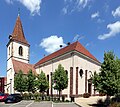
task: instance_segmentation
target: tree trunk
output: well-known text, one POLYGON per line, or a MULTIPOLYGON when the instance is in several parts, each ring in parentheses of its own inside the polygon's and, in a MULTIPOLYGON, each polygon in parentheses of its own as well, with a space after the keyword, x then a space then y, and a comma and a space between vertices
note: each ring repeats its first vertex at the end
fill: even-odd
POLYGON ((60 100, 60 93, 61 91, 59 89, 59 102, 60 100))
POLYGON ((105 101, 105 105, 108 106, 109 106, 110 102, 110 95, 107 95, 105 101))
POLYGON ((44 100, 44 91, 42 91, 42 100, 44 100))

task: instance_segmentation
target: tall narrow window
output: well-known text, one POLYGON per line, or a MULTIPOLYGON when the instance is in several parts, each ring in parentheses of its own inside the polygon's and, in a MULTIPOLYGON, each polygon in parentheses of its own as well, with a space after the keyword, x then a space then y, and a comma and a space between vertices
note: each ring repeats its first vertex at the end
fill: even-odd
POLYGON ((9 48, 9 56, 10 54, 10 46, 9 48))
POLYGON ((23 49, 21 45, 19 48, 19 55, 22 56, 23 56, 23 49))
POLYGON ((66 69, 65 71, 68 77, 68 71, 66 69))

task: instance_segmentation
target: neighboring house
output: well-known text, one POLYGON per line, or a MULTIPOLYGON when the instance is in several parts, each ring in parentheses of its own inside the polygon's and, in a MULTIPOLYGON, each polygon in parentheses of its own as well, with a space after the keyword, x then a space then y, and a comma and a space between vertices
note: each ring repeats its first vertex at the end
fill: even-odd
POLYGON ((4 93, 6 88, 6 79, 8 78, 4 77, 0 77, 0 92, 4 93))
POLYGON ((29 58, 30 54, 29 50, 30 46, 25 38, 23 30, 21 21, 20 20, 20 16, 18 15, 17 19, 12 35, 9 36, 9 41, 7 45, 7 77, 8 91, 10 93, 14 93, 14 77, 16 73, 18 73, 19 70, 22 70, 24 74, 28 74, 26 73, 30 70, 28 69, 32 69, 33 73, 35 73, 39 74, 41 71, 41 70, 46 74, 47 78, 49 81, 49 89, 47 92, 48 95, 54 95, 58 94, 58 92, 52 88, 51 79, 51 77, 53 73, 60 63, 61 63, 65 70, 68 75, 68 88, 63 90, 62 93, 68 97, 73 96, 77 97, 82 95, 83 94, 88 92, 89 93, 93 95, 97 93, 94 91, 94 87, 92 83, 91 82, 91 77, 94 72, 99 72, 100 67, 101 63, 83 46, 78 42, 78 41, 71 44, 49 55, 44 57, 44 58, 39 61, 34 65, 29 64, 29 58))

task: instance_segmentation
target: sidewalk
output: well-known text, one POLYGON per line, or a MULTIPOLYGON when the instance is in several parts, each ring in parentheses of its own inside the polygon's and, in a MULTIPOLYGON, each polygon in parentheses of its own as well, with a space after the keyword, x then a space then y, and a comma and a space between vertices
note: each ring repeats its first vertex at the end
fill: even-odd
POLYGON ((107 97, 105 96, 100 97, 102 96, 91 96, 90 98, 86 98, 80 97, 75 99, 75 103, 83 107, 93 107, 89 105, 93 104, 97 104, 96 103, 99 99, 103 99, 103 100, 107 97))

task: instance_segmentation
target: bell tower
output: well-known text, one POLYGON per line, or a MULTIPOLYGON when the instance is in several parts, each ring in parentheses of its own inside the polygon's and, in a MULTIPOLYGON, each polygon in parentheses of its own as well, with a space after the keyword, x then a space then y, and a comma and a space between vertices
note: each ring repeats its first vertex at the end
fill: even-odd
POLYGON ((29 57, 30 51, 29 53, 30 46, 25 37, 24 34, 21 19, 20 21, 20 16, 19 13, 15 24, 14 29, 11 35, 9 35, 9 41, 7 45, 7 85, 8 83, 7 91, 10 93, 14 93, 14 88, 13 90, 14 84, 14 78, 15 72, 13 68, 12 59, 26 63, 29 63, 29 57))

